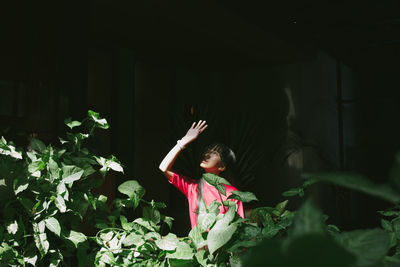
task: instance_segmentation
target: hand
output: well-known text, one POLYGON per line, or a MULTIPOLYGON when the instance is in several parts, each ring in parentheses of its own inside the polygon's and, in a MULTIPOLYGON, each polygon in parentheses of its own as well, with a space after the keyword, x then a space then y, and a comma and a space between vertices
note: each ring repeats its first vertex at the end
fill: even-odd
POLYGON ((193 124, 186 134, 181 140, 183 141, 185 145, 195 140, 207 127, 206 121, 203 121, 201 120, 197 123, 197 125, 195 121, 193 124))

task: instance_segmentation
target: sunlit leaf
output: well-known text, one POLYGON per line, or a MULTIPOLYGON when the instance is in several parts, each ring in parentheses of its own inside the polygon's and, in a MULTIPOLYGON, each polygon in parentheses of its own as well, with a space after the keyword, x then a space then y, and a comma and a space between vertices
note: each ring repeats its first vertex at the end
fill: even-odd
POLYGON ((81 125, 82 123, 78 121, 72 121, 72 119, 70 118, 68 118, 64 120, 64 122, 70 129, 74 129, 73 128, 81 125))
POLYGON ((47 228, 48 229, 52 232, 56 234, 58 236, 60 236, 61 231, 61 227, 59 222, 56 218, 52 217, 45 219, 45 223, 47 228))
POLYGON ((209 184, 215 186, 219 184, 231 185, 227 180, 215 174, 211 173, 204 173, 202 176, 209 184))
POLYGON ((84 171, 80 168, 76 166, 71 166, 67 165, 62 167, 62 173, 63 171, 62 178, 64 183, 68 184, 72 183, 77 180, 79 180, 82 176, 84 171))
POLYGON ((30 145, 32 149, 38 152, 43 153, 46 148, 45 144, 41 141, 38 139, 32 138, 30 141, 30 145))
POLYGON ((254 200, 258 200, 256 196, 252 193, 250 192, 232 191, 232 194, 227 198, 230 199, 235 199, 244 202, 250 202, 254 200))
POLYGON ((171 251, 176 249, 178 245, 179 241, 176 235, 171 233, 168 234, 168 235, 164 237, 160 240, 156 240, 155 242, 158 247, 163 250, 171 251))
POLYGON ((69 234, 66 238, 72 242, 75 246, 77 249, 79 244, 85 242, 87 239, 87 237, 82 233, 71 230, 69 234))

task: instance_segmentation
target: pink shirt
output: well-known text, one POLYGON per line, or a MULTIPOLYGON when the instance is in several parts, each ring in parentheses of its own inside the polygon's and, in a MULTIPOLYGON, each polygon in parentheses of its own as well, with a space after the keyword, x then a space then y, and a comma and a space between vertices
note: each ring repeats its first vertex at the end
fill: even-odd
MULTIPOLYGON (((174 173, 169 182, 179 189, 183 194, 187 197, 189 206, 189 214, 192 228, 196 225, 197 221, 197 216, 196 212, 197 208, 198 188, 198 183, 194 180, 174 173)), ((203 186, 203 198, 207 206, 208 207, 212 201, 216 200, 221 203, 219 191, 213 186, 205 182, 203 186)), ((231 186, 225 185, 226 191, 227 196, 221 195, 222 201, 226 201, 228 196, 232 194, 232 191, 238 191, 235 187, 231 186)), ((236 202, 238 209, 238 214, 244 219, 243 205, 241 201, 235 200, 230 200, 236 202)), ((220 209, 220 213, 225 213, 224 207, 221 204, 220 209)))

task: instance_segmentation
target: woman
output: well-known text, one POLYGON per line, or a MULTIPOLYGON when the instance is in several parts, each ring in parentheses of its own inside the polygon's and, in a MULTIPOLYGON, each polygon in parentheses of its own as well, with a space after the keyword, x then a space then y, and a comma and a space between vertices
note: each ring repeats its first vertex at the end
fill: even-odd
MULTIPOLYGON (((194 141, 208 126, 205 121, 200 120, 197 124, 194 123, 183 138, 177 141, 177 143, 166 156, 161 163, 159 168, 164 174, 170 183, 177 187, 188 199, 189 207, 189 214, 192 228, 196 225, 198 212, 204 204, 208 207, 212 201, 216 200, 219 202, 225 201, 232 191, 237 191, 236 187, 225 185, 226 191, 226 196, 220 194, 218 190, 213 186, 207 183, 204 179, 196 180, 182 176, 172 171, 171 169, 180 152, 185 149, 187 145, 194 141)), ((227 171, 235 161, 235 156, 232 150, 226 146, 221 144, 215 144, 208 147, 203 155, 203 159, 200 165, 206 173, 212 173, 218 175, 227 171)), ((242 217, 244 217, 242 202, 237 200, 231 200, 236 202, 238 214, 242 217)), ((226 211, 222 205, 220 207, 220 213, 224 213, 226 211)))

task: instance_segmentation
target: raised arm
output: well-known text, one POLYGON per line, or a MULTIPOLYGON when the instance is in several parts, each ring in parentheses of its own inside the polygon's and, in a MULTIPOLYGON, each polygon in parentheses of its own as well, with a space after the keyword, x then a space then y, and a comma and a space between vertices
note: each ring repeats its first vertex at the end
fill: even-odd
POLYGON ((173 165, 180 152, 190 143, 194 141, 207 127, 206 121, 204 121, 200 120, 197 124, 194 122, 191 127, 183 138, 177 141, 177 143, 170 151, 165 157, 162 161, 159 166, 159 168, 164 174, 168 179, 172 177, 173 173, 171 170, 171 168, 173 165))

